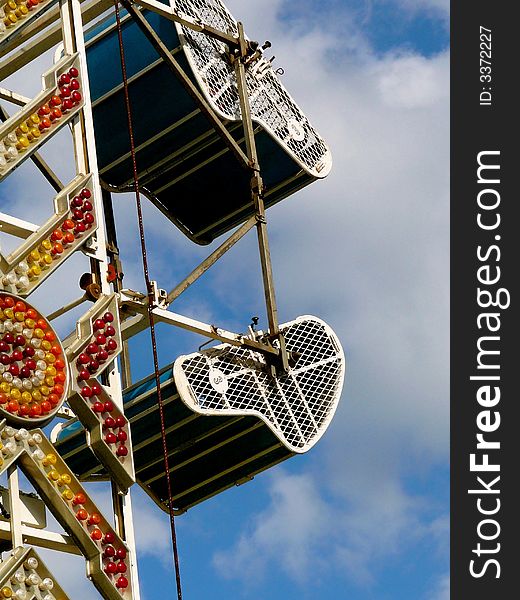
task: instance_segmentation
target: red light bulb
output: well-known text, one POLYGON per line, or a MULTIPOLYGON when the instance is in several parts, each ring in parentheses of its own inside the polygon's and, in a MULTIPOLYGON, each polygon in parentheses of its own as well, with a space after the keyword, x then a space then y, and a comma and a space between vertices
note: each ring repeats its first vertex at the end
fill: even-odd
POLYGON ((76 513, 76 518, 81 521, 83 521, 87 519, 88 517, 88 512, 84 509, 79 509, 76 513))
POLYGON ((117 442, 117 436, 112 432, 110 432, 106 434, 104 439, 107 444, 113 444, 117 442))
POLYGON ((109 531, 105 534, 103 542, 105 544, 110 544, 114 542, 115 540, 115 535, 113 532, 109 531))
POLYGON ((109 355, 107 351, 103 349, 101 349, 96 356, 96 358, 100 364, 102 364, 108 359, 109 355))
POLYGON ((111 561, 107 563, 105 567, 105 572, 108 574, 113 574, 117 573, 117 564, 111 561))
POLYGON ((116 583, 116 587, 122 589, 124 589, 128 587, 128 580, 125 576, 121 576, 117 579, 116 583))
MULTIPOLYGON (((104 558, 111 558, 115 557, 116 553, 115 548, 110 545, 105 548, 103 555, 104 558)), ((107 533, 104 538, 103 543, 107 543, 106 540, 107 533)))
POLYGON ((122 561, 121 561, 117 563, 117 572, 120 573, 124 573, 127 571, 127 567, 125 563, 122 561))
POLYGON ((126 558, 127 554, 126 549, 124 548, 118 548, 116 552, 116 557, 121 560, 123 560, 126 558))
POLYGON ((114 336, 116 332, 115 328, 111 325, 109 325, 105 328, 105 332, 106 336, 111 337, 113 337, 114 336))
POLYGON ((106 418, 104 422, 104 428, 106 429, 110 429, 116 426, 116 422, 114 418, 109 416, 109 417, 106 418))
POLYGON ((117 348, 117 343, 115 339, 111 338, 107 341, 106 348, 109 353, 110 353, 116 350, 117 348))
POLYGON ((126 446, 122 445, 119 445, 116 451, 117 456, 124 457, 128 455, 128 450, 126 446))
POLYGON ((84 398, 88 398, 92 397, 93 393, 93 389, 87 386, 84 386, 81 390, 81 396, 84 398))
POLYGON ((86 501, 86 495, 80 492, 75 495, 73 501, 72 500, 73 505, 77 505, 84 504, 86 501))
POLYGON ((116 427, 120 428, 125 426, 126 424, 126 420, 123 416, 119 415, 121 416, 117 416, 115 420, 116 424, 116 427))
POLYGON ((92 410, 97 413, 101 413, 100 414, 104 411, 104 404, 100 402, 95 402, 92 407, 92 410))
POLYGON ((97 513, 92 513, 89 518, 88 520, 88 524, 91 525, 99 525, 101 521, 101 516, 97 513))
POLYGON ((102 392, 102 386, 97 382, 96 382, 92 384, 92 391, 94 395, 99 396, 102 392))
POLYGON ((84 369, 83 369, 79 371, 78 376, 78 381, 82 381, 83 379, 85 381, 89 379, 90 378, 90 374, 88 370, 84 369))
POLYGON ((117 439, 119 442, 123 442, 127 441, 128 436, 126 432, 124 430, 120 430, 117 435, 117 439))
POLYGON ((103 535, 101 531, 102 530, 95 528, 91 533, 91 538, 95 541, 99 541, 102 539, 103 535))
POLYGON ((87 346, 86 351, 86 352, 88 355, 92 355, 97 354, 98 350, 99 352, 99 348, 95 343, 91 343, 87 346))
POLYGON ((68 72, 68 73, 70 76, 70 77, 74 78, 78 77, 79 73, 78 69, 75 67, 71 67, 68 72))

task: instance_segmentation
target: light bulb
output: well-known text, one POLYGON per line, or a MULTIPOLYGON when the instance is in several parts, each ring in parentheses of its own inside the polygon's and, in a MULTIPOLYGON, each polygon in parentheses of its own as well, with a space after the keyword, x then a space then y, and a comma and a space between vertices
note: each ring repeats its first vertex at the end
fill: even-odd
POLYGON ((42 582, 39 586, 41 590, 45 591, 49 591, 53 589, 54 585, 54 583, 52 579, 48 577, 47 577, 42 580, 42 582))
POLYGON ((24 572, 20 570, 15 572, 11 578, 11 582, 14 583, 22 584, 24 583, 26 578, 24 572))
POLYGON ((33 572, 27 576, 26 582, 30 585, 33 586, 38 586, 41 582, 41 578, 37 574, 33 572))
POLYGON ((1 434, 2 439, 5 439, 13 437, 15 435, 16 431, 13 427, 9 426, 6 426, 3 430, 1 434))
POLYGON ((34 557, 29 557, 24 563, 24 567, 27 569, 37 569, 39 565, 38 560, 34 557))
POLYGON ((41 449, 37 448, 32 454, 33 458, 39 461, 42 461, 45 457, 45 455, 41 449))

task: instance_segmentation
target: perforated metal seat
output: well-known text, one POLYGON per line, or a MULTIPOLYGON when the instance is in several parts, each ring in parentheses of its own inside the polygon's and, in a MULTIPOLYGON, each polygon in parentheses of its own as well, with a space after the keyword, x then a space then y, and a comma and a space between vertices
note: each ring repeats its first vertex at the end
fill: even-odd
MULTIPOLYGON (((302 317, 282 326, 288 350, 297 360, 288 374, 273 379, 268 373, 263 355, 226 344, 179 358, 161 374, 161 389, 165 408, 166 426, 175 509, 181 512, 232 486, 250 480, 258 473, 294 455, 308 451, 322 436, 334 415, 342 389, 345 366, 344 355, 337 337, 324 322, 314 317, 302 317)), ((167 509, 167 493, 155 378, 151 376, 124 392, 125 413, 131 424, 136 480, 163 509, 167 509)), ((58 436, 56 446, 74 472, 84 478, 97 474, 103 476, 101 467, 87 446, 82 428, 79 424, 66 425, 58 436)))
MULTIPOLYGON (((240 165, 177 78, 171 72, 127 14, 122 25, 137 152, 137 162, 142 190, 184 233, 197 243, 206 244, 254 214, 250 193, 250 173, 240 165)), ((332 157, 325 143, 279 81, 268 61, 263 60, 247 72, 247 82, 259 158, 265 187, 265 205, 270 206, 330 172, 332 157)), ((87 60, 92 77, 91 90, 98 157, 102 180, 121 192, 133 186, 132 170, 116 27, 111 18, 88 33, 87 60)), ((235 139, 244 148, 238 93, 234 71, 225 56, 225 47, 221 42, 144 10, 146 18, 235 139)), ((182 16, 193 18, 229 33, 237 34, 237 23, 220 0, 178 0, 172 3, 182 16)))

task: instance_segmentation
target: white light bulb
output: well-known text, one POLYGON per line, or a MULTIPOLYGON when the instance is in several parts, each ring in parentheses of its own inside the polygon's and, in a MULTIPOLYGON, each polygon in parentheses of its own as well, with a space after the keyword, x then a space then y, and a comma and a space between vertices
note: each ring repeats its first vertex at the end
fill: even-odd
POLYGON ((32 455, 35 460, 41 461, 45 458, 45 454, 44 453, 41 449, 37 448, 33 453, 32 455))
POLYGON ((45 591, 49 591, 53 589, 54 585, 54 583, 52 579, 48 577, 47 577, 42 580, 42 582, 39 586, 41 590, 45 591))
POLYGON ((18 288, 23 290, 28 288, 30 284, 29 278, 25 275, 21 275, 23 276, 20 276, 17 286, 18 288))
POLYGON ((26 578, 24 572, 20 570, 14 573, 11 579, 12 583, 24 584, 26 578))
POLYGON ((9 426, 6 426, 3 430, 1 434, 2 439, 12 438, 15 435, 16 431, 13 427, 9 426))
POLYGON ((41 582, 41 578, 35 573, 34 572, 27 576, 26 582, 30 585, 34 586, 38 586, 41 582))
POLYGON ((41 344, 41 340, 38 338, 32 338, 30 341, 30 345, 34 348, 40 348, 41 344))
POLYGON ((37 559, 34 557, 29 557, 24 563, 24 567, 27 569, 37 569, 39 564, 37 559))
POLYGON ((13 441, 9 441, 4 445, 1 452, 7 456, 12 456, 16 451, 17 447, 15 442, 13 441))
POLYGON ((16 440, 24 440, 28 439, 30 434, 29 434, 28 430, 24 428, 20 428, 15 434, 14 436, 16 440))
POLYGON ((42 435, 38 433, 33 433, 28 442, 29 444, 30 445, 41 444, 43 440, 42 435))

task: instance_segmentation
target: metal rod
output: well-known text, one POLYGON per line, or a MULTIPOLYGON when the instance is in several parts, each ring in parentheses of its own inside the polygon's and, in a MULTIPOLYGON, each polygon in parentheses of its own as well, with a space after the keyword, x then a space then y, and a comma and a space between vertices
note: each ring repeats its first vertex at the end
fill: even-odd
POLYGON ((32 99, 12 91, 5 88, 0 88, 0 99, 5 100, 14 104, 22 107, 29 103, 32 99))
MULTIPOLYGON (((280 351, 276 348, 271 346, 251 339, 240 334, 238 334, 180 315, 158 307, 156 307, 151 311, 156 321, 180 327, 198 334, 239 347, 246 347, 259 352, 274 356, 278 356, 280 351)), ((123 322, 120 330, 124 340, 147 328, 147 319, 148 309, 146 304, 129 299, 123 299, 123 307, 127 306, 131 311, 138 312, 142 319, 136 318, 130 318, 123 322)))
POLYGON ((80 305, 89 299, 85 294, 79 298, 70 302, 62 307, 51 313, 46 317, 49 322, 55 319, 80 305))
POLYGON ((135 20, 139 27, 172 72, 178 77, 180 81, 199 107, 202 113, 205 115, 244 168, 249 167, 249 162, 247 157, 234 139, 230 134, 199 91, 186 74, 180 65, 173 57, 165 45, 155 31, 149 24, 140 12, 127 0, 122 0, 122 4, 135 20))
POLYGON ((8 469, 9 497, 10 527, 11 525, 11 537, 13 549, 23 545, 21 514, 21 505, 19 483, 18 469, 16 464, 12 464, 8 469))
MULTIPOLYGON (((54 189, 55 191, 60 192, 65 186, 54 172, 38 152, 34 152, 30 158, 46 179, 54 189)), ((4 122, 9 119, 9 115, 5 109, 0 105, 0 119, 4 122)))
POLYGON ((182 281, 168 294, 167 299, 168 303, 172 302, 177 298, 185 291, 219 259, 243 237, 256 223, 256 219, 252 216, 238 229, 230 236, 212 253, 202 262, 182 281))
POLYGON ((263 197, 263 183, 260 172, 250 108, 244 61, 247 55, 247 47, 242 23, 238 22, 238 27, 241 55, 235 58, 234 63, 240 103, 241 113, 247 152, 252 172, 251 185, 251 195, 256 210, 257 230, 265 298, 269 328, 271 335, 278 335, 279 327, 272 269, 267 230, 263 197))

